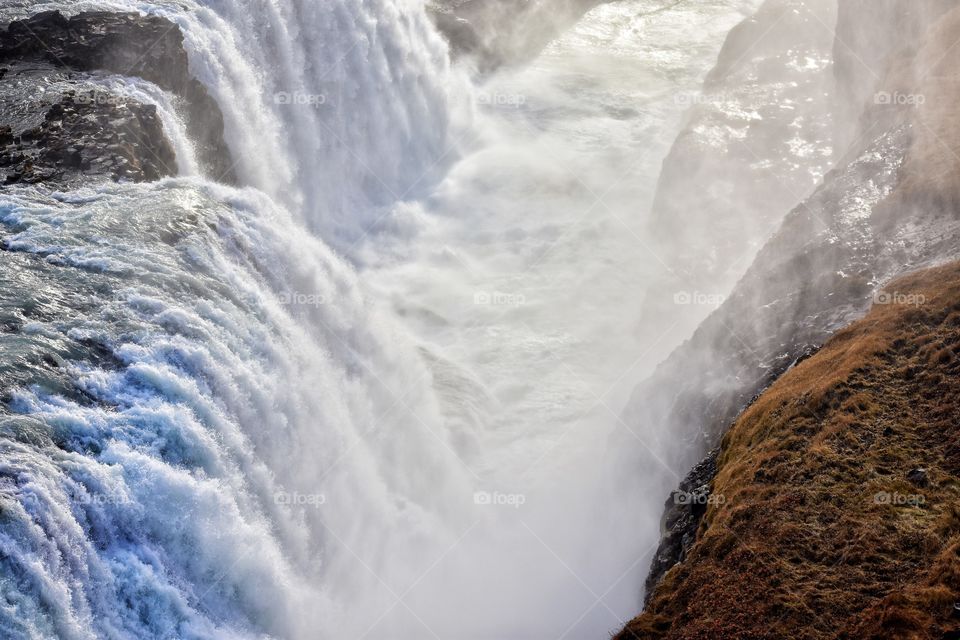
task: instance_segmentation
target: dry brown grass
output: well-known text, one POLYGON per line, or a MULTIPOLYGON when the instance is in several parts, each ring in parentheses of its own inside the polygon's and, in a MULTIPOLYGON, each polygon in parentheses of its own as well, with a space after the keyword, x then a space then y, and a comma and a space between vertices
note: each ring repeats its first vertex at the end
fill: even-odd
POLYGON ((877 304, 866 318, 837 333, 820 352, 789 371, 743 413, 724 439, 713 493, 726 497, 725 504, 710 506, 688 559, 668 572, 645 613, 630 623, 617 639, 646 638, 697 639, 960 638, 960 551, 960 263, 903 277, 886 289, 901 296, 923 296, 924 304, 877 304), (916 468, 926 469, 927 482, 917 486, 907 475, 916 468), (895 496, 883 504, 876 495, 895 496))

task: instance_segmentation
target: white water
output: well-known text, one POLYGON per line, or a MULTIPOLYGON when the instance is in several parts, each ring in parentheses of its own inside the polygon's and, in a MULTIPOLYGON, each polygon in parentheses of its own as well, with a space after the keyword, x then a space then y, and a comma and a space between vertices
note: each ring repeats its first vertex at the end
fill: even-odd
MULTIPOLYGON (((12 604, 0 612, 10 636, 58 637, 509 638, 604 637, 636 612, 660 512, 635 513, 605 472, 606 442, 627 389, 679 340, 668 317, 652 326, 637 327, 646 284, 661 270, 655 248, 644 245, 643 224, 657 169, 682 115, 673 97, 698 86, 728 30, 756 1, 716 0, 657 13, 658 1, 638 0, 597 8, 527 69, 506 72, 477 89, 448 64, 445 48, 414 1, 242 2, 222 0, 188 8, 121 2, 76 3, 74 7, 134 7, 163 13, 184 27, 193 69, 221 104, 239 176, 253 188, 239 192, 196 179, 58 195, 22 190, 1 205, 13 250, 41 261, 39 280, 67 311, 28 322, 30 348, 64 350, 69 378, 89 402, 34 387, 19 389, 5 435, 3 546, 6 567, 0 588, 12 604), (84 339, 105 345, 118 361, 112 366, 91 362, 78 346, 84 339), (488 495, 521 505, 482 505, 488 495), (58 445, 38 450, 45 433, 58 445)), ((185 175, 197 165, 175 135, 185 175)), ((168 127, 178 126, 168 103, 155 98, 168 127)), ((663 469, 621 470, 663 476, 663 469)))

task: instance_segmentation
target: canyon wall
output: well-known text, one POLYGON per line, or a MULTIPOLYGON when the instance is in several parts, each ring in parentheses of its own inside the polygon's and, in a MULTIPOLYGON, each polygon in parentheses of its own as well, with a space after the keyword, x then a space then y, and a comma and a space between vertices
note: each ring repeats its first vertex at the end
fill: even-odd
MULTIPOLYGON (((637 389, 624 416, 627 422, 661 424, 677 440, 654 443, 637 454, 635 464, 644 469, 667 465, 684 473, 718 443, 739 414, 784 373, 813 355, 840 329, 864 315, 872 303, 891 304, 910 294, 887 285, 902 274, 960 259, 960 216, 957 209, 960 181, 960 134, 953 111, 960 88, 955 71, 960 55, 960 11, 943 2, 864 2, 840 0, 833 54, 836 83, 835 117, 836 167, 827 173, 815 191, 788 214, 719 309, 637 389)), ((672 576, 683 570, 692 544, 698 545, 711 511, 678 504, 668 499, 664 535, 648 584, 648 601, 655 604, 663 589, 684 590, 672 576)), ((668 631, 674 621, 669 615, 652 626, 630 626, 634 637, 703 637, 668 631)), ((695 470, 685 485, 709 494, 710 481, 695 470)), ((724 475, 725 445, 719 450, 718 478, 724 475)), ((736 612, 746 619, 756 613, 743 608, 736 612)), ((789 493, 787 485, 776 485, 773 493, 789 493)), ((621 450, 631 438, 625 436, 616 443, 621 450)), ((760 637, 729 632, 725 637, 760 637)), ((878 591, 875 602, 892 594, 878 591)), ((637 491, 656 490, 647 484, 637 491)), ((781 441, 784 451, 794 445, 781 441)))
POLYGON ((670 302, 669 292, 679 290, 718 293, 729 289, 792 207, 809 195, 833 163, 832 118, 834 83, 830 73, 837 0, 766 0, 755 14, 731 31, 700 94, 678 97, 678 105, 691 104, 684 127, 663 163, 651 215, 650 234, 670 269, 662 285, 664 294, 652 301, 670 302))

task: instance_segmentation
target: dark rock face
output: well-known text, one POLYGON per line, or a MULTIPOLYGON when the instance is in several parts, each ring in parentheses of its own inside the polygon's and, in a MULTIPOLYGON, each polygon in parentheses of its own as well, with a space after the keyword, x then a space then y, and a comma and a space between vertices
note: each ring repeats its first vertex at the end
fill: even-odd
POLYGON ((0 126, 0 176, 4 184, 46 182, 67 185, 100 176, 117 181, 150 181, 176 174, 176 156, 163 132, 162 125, 153 106, 93 91, 79 93, 72 90, 48 108, 40 125, 17 133, 9 126, 0 126))
POLYGON ((181 97, 186 107, 185 120, 205 172, 214 179, 233 182, 232 162, 223 138, 223 119, 219 108, 199 81, 190 74, 187 56, 183 46, 183 35, 175 24, 161 17, 103 12, 87 12, 68 18, 58 12, 44 12, 26 19, 12 22, 4 32, 0 32, 0 64, 40 62, 65 70, 80 72, 100 71, 143 78, 181 97))
POLYGON ((126 75, 137 75, 161 84, 184 83, 160 69, 162 63, 169 64, 173 72, 186 60, 178 36, 169 37, 166 32, 176 30, 173 24, 159 17, 101 12, 85 13, 69 18, 56 11, 37 14, 27 19, 11 22, 0 42, 0 54, 6 59, 41 59, 51 63, 82 71, 103 69, 126 75))
POLYGON ((697 532, 708 505, 712 502, 711 485, 717 471, 719 448, 713 450, 698 464, 687 475, 665 503, 661 529, 661 541, 652 562, 651 568, 645 583, 645 602, 649 602, 651 596, 665 573, 676 564, 684 560, 690 548, 696 540, 697 532))
POLYGON ((907 480, 918 487, 925 487, 929 486, 929 480, 927 470, 922 468, 917 468, 907 472, 907 480))

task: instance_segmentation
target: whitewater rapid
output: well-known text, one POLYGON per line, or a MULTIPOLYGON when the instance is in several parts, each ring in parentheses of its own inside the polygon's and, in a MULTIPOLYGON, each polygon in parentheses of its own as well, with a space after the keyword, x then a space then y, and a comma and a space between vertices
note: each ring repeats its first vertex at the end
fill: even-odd
MULTIPOLYGON (((658 273, 656 249, 644 246, 644 223, 658 167, 683 114, 677 95, 696 89, 729 29, 757 2, 716 0, 666 10, 649 0, 597 7, 527 69, 508 70, 476 87, 465 70, 450 65, 447 50, 418 3, 406 0, 139 2, 69 2, 70 11, 101 8, 158 12, 183 28, 192 70, 221 106, 241 189, 218 185, 216 176, 201 176, 173 100, 145 82, 105 77, 113 89, 156 104, 177 153, 181 177, 147 185, 108 185, 63 194, 32 186, 6 189, 0 201, 9 264, 0 279, 3 320, 20 332, 4 344, 3 378, 13 389, 1 415, 0 627, 8 637, 59 638, 499 638, 602 637, 635 612, 660 513, 636 513, 605 472, 606 441, 628 389, 683 336, 672 334, 669 317, 654 327, 637 327, 646 283, 658 273)), ((664 476, 663 469, 622 470, 664 476)))

